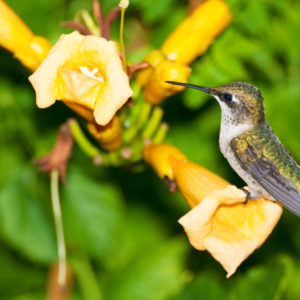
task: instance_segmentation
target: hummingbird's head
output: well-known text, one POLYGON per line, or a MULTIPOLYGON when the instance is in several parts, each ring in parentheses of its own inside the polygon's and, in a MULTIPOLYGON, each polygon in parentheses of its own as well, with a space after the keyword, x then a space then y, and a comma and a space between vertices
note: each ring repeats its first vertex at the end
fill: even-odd
POLYGON ((263 98, 259 90, 254 86, 248 83, 242 82, 235 82, 222 86, 209 88, 190 84, 168 81, 169 83, 197 89, 207 93, 211 95, 218 101, 220 105, 222 110, 222 114, 224 115, 237 124, 248 123, 248 124, 257 125, 265 121, 264 113, 264 109, 263 98))

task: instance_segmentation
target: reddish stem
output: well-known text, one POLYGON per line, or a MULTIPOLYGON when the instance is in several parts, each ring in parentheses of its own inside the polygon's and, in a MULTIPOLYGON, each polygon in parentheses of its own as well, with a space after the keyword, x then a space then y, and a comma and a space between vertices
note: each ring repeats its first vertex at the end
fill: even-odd
POLYGON ((78 21, 65 21, 60 23, 60 25, 63 27, 68 27, 79 31, 81 34, 86 35, 91 35, 91 33, 90 31, 85 25, 78 21))
POLYGON ((127 70, 129 78, 133 78, 132 77, 134 74, 136 72, 149 67, 151 66, 148 62, 144 61, 142 61, 142 62, 134 64, 131 65, 127 67, 127 70))
POLYGON ((121 12, 119 8, 113 8, 105 19, 102 24, 101 31, 101 36, 107 39, 108 41, 110 38, 110 31, 111 23, 119 16, 120 12, 121 12))
POLYGON ((93 9, 93 13, 95 18, 99 25, 102 24, 104 18, 103 17, 102 9, 101 8, 100 1, 98 0, 93 0, 92 5, 93 9))

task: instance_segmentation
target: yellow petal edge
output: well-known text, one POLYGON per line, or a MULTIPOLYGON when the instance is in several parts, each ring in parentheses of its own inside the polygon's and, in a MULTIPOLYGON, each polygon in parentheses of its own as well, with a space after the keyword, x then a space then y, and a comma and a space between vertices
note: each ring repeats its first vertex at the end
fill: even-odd
POLYGON ((41 108, 45 108, 54 104, 57 99, 88 108, 92 110, 95 119, 98 124, 103 126, 108 124, 118 109, 124 105, 128 99, 133 93, 130 87, 128 76, 123 70, 122 63, 117 51, 115 43, 100 37, 80 35, 77 31, 73 33, 61 36, 40 66, 29 78, 29 80, 35 89, 37 106, 41 108))

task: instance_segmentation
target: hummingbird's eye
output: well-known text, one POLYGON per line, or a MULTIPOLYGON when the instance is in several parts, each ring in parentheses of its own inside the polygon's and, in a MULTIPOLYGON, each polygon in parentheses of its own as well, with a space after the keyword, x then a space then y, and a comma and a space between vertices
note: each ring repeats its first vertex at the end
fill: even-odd
POLYGON ((232 99, 232 95, 228 93, 225 93, 223 96, 225 101, 228 102, 230 102, 232 99))

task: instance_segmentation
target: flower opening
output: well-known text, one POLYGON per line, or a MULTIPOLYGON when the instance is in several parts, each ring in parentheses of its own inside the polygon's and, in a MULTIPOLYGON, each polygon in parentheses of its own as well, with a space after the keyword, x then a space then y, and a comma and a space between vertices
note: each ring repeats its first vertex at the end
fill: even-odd
POLYGON ((36 99, 38 107, 43 108, 49 107, 57 100, 65 101, 74 105, 75 104, 92 110, 96 123, 103 126, 108 124, 118 109, 124 105, 128 98, 132 96, 132 91, 129 85, 129 80, 127 75, 123 70, 122 63, 118 55, 115 43, 99 37, 89 36, 83 36, 76 32, 67 35, 63 35, 53 47, 46 58, 34 74, 28 77, 36 92, 36 99))
POLYGON ((151 165, 158 175, 162 178, 166 176, 175 181, 179 189, 187 202, 192 209, 179 220, 185 231, 192 246, 199 250, 207 250, 224 268, 227 272, 227 278, 235 272, 237 268, 253 251, 263 244, 274 228, 280 218, 282 211, 282 207, 278 204, 263 198, 252 200, 245 204, 246 195, 245 192, 231 184, 216 174, 190 161, 176 148, 170 145, 165 144, 149 145, 144 150, 143 155, 146 162, 151 165))
POLYGON ((235 272, 237 268, 254 250, 261 246, 273 230, 281 215, 282 209, 280 205, 264 198, 260 198, 256 200, 252 200, 245 204, 245 192, 228 183, 217 175, 187 160, 177 160, 171 157, 171 163, 175 180, 180 190, 192 208, 193 209, 180 219, 179 222, 184 228, 192 246, 199 250, 207 250, 224 268, 227 272, 227 277, 229 277, 235 272))

